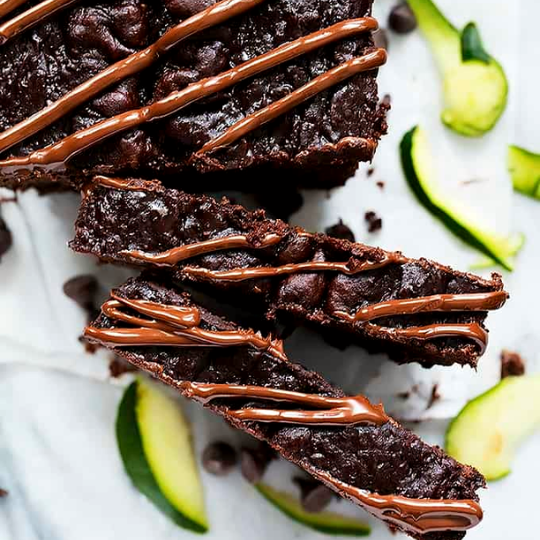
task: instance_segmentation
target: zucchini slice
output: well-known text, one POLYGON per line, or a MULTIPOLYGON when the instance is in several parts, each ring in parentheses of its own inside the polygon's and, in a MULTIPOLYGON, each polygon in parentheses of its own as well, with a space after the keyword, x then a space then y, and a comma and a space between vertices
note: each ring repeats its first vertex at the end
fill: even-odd
POLYGON ((127 388, 119 407, 116 424, 117 441, 125 470, 137 489, 174 522, 180 526, 198 533, 208 532, 208 524, 204 502, 203 490, 191 442, 190 426, 176 403, 167 397, 154 386, 140 379, 134 382, 127 388))
POLYGON ((435 172, 427 135, 422 129, 416 126, 404 135, 400 145, 401 163, 407 183, 421 204, 438 219, 452 232, 472 247, 478 250, 504 268, 511 271, 514 267, 511 258, 516 254, 516 246, 522 245, 523 237, 504 237, 486 229, 476 222, 474 216, 464 214, 463 210, 457 202, 451 200, 441 189, 435 179, 435 172))
POLYGON ((536 429, 540 428, 540 375, 505 378, 496 386, 468 403, 451 423, 446 434, 446 448, 449 454, 461 462, 474 466, 489 480, 497 480, 510 473, 510 468, 515 452, 522 441, 536 429))
POLYGON ((540 154, 536 154, 514 145, 509 147, 508 156, 508 166, 512 181, 513 186, 515 190, 523 194, 540 200, 540 154))
POLYGON ((508 82, 502 66, 485 51, 477 28, 474 23, 469 23, 461 32, 454 27, 431 0, 407 0, 416 16, 419 26, 433 52, 443 79, 443 89, 445 105, 441 115, 442 122, 451 129, 464 136, 477 137, 481 136, 493 128, 506 108, 508 92, 508 82))
POLYGON ((292 519, 308 527, 320 532, 332 535, 359 536, 366 536, 370 534, 371 530, 370 526, 366 523, 356 519, 330 512, 311 513, 304 510, 299 501, 289 494, 275 489, 262 483, 258 483, 256 488, 272 505, 292 519))

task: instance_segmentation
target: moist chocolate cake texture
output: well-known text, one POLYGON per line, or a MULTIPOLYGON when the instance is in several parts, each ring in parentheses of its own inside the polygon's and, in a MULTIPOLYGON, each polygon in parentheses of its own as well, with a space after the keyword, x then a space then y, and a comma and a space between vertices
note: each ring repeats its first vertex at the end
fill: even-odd
POLYGON ((166 188, 156 182, 98 177, 85 190, 75 228, 75 237, 70 244, 75 251, 92 254, 104 261, 153 268, 170 275, 173 280, 197 285, 239 303, 245 302, 251 311, 286 324, 313 324, 322 332, 351 337, 369 349, 387 352, 398 362, 416 361, 426 366, 457 363, 475 366, 487 343, 487 331, 483 324, 488 310, 500 308, 508 298, 499 275, 494 274, 491 280, 460 272, 430 261, 410 259, 397 252, 389 252, 321 234, 312 234, 278 220, 267 219, 263 211, 250 212, 239 206, 166 188))
POLYGON ((482 476, 473 468, 460 464, 437 447, 429 446, 386 414, 382 406, 372 404, 363 396, 348 397, 316 373, 288 360, 279 341, 242 328, 210 312, 165 279, 143 276, 129 280, 111 293, 111 297, 102 307, 102 313, 85 332, 86 339, 110 348, 136 366, 151 373, 189 398, 198 401, 226 419, 230 424, 268 443, 285 458, 298 465, 342 496, 353 501, 374 515, 418 539, 435 540, 458 540, 483 518, 476 491, 485 485, 482 476))
POLYGON ((355 170, 359 160, 370 160, 385 129, 386 105, 377 103, 376 69, 385 62, 386 53, 374 47, 371 34, 378 24, 370 16, 372 0, 250 0, 164 0, 152 3, 141 0, 82 1, 52 0, 44 2, 11 0, 0 5, 0 138, 0 184, 18 188, 53 180, 78 187, 84 177, 94 173, 158 175, 186 190, 233 187, 257 191, 255 178, 272 177, 274 182, 295 183, 310 187, 329 187, 342 184, 355 170))

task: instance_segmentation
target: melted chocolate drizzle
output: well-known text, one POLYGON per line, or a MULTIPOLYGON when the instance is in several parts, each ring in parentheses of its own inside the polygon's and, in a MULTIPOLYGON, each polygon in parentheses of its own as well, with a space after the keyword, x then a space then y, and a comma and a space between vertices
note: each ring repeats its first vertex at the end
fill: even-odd
MULTIPOLYGON (((376 20, 370 17, 347 20, 280 46, 218 75, 203 79, 146 106, 113 116, 72 134, 51 145, 33 152, 26 156, 13 157, 0 161, 0 167, 8 174, 40 167, 49 170, 62 169, 70 158, 112 136, 145 123, 164 118, 197 101, 293 59, 339 40, 345 39, 363 32, 372 31, 378 28, 376 20)), ((117 83, 151 65, 159 56, 190 35, 220 23, 257 5, 264 0, 224 0, 187 19, 167 32, 154 44, 112 65, 37 113, 0 134, 0 153, 21 142, 103 91, 112 84, 117 83)), ((232 143, 263 124, 275 118, 320 92, 360 72, 378 68, 386 62, 386 52, 382 49, 378 49, 363 56, 349 60, 321 75, 284 98, 234 124, 214 141, 209 141, 198 153, 208 152, 232 143)), ((38 22, 70 0, 48 0, 39 5, 44 9, 33 23, 38 22)), ((5 24, 15 24, 15 19, 5 24)), ((365 144, 375 144, 366 139, 365 144)), ((30 10, 24 14, 32 15, 30 10)))
MULTIPOLYGON (((78 1, 79 0, 44 0, 44 1, 32 7, 16 16, 12 19, 0 25, 0 47, 11 38, 39 23, 61 10, 78 1)), ((24 3, 24 0, 9 0, 0 4, 0 19, 24 3)))
POLYGON ((127 323, 135 326, 135 328, 97 328, 91 325, 85 329, 85 336, 93 340, 106 344, 110 347, 139 346, 151 346, 155 345, 181 347, 236 346, 251 346, 261 350, 267 350, 280 359, 287 360, 283 347, 282 341, 263 336, 251 330, 227 331, 213 331, 200 328, 200 311, 196 308, 189 308, 167 305, 141 300, 126 299, 112 294, 112 299, 106 302, 102 307, 102 312, 112 319, 127 323), (151 318, 144 318, 122 311, 125 307, 151 318))
MULTIPOLYGON (((248 344, 276 355, 276 349, 281 360, 286 360, 280 344, 276 347, 276 342, 249 331, 210 332, 200 329, 200 313, 198 308, 164 305, 153 302, 122 298, 114 296, 102 306, 102 313, 111 319, 139 326, 135 329, 123 328, 98 328, 91 326, 85 330, 85 337, 109 346, 218 346, 223 347, 248 344), (122 311, 123 306, 150 318, 142 318, 122 311)), ((188 397, 206 405, 214 399, 245 399, 287 403, 307 408, 303 409, 280 409, 247 407, 237 409, 229 408, 226 415, 242 421, 269 422, 292 424, 344 426, 363 425, 381 425, 392 421, 386 414, 382 405, 373 405, 362 395, 339 398, 252 385, 219 384, 184 381, 175 385, 188 397)), ((316 471, 311 473, 331 488, 381 519, 418 534, 449 530, 462 531, 478 525, 483 516, 480 505, 473 500, 417 499, 394 495, 381 495, 364 490, 343 482, 323 471, 316 471)))

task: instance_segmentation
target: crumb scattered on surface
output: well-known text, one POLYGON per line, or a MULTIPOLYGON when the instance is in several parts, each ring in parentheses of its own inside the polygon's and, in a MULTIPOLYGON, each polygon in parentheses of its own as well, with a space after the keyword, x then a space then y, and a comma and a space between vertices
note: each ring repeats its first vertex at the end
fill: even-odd
POLYGON ((336 224, 329 227, 325 229, 325 233, 330 236, 336 238, 341 239, 348 240, 355 243, 355 237, 352 231, 347 225, 343 223, 341 217, 336 224))
POLYGON ((523 358, 518 353, 506 350, 503 350, 501 354, 501 380, 509 376, 519 376, 524 375, 525 371, 525 364, 523 358))
POLYGON ((0 488, 0 498, 6 497, 9 494, 7 490, 0 488))
POLYGON ((432 388, 431 394, 426 409, 428 409, 432 407, 438 400, 440 400, 441 396, 439 392, 439 387, 438 383, 435 383, 432 388))
POLYGON ((368 225, 368 232, 372 233, 378 231, 382 228, 382 219, 373 211, 367 211, 365 214, 365 220, 368 225))
POLYGON ((376 184, 381 190, 384 189, 385 185, 385 182, 383 181, 377 181, 376 184))
POLYGON ((370 177, 374 174, 375 170, 375 168, 373 167, 371 167, 367 169, 367 176, 370 177))
POLYGON ((117 378, 126 373, 136 371, 136 368, 123 359, 117 356, 114 356, 109 363, 109 372, 111 377, 117 378))

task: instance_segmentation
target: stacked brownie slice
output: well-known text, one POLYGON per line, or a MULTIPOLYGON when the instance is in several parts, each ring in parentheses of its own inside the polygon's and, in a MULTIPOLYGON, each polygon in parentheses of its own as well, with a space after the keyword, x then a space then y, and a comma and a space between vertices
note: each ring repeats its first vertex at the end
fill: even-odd
POLYGON ((189 296, 176 288, 167 277, 157 278, 143 275, 126 283, 112 292, 111 298, 102 306, 102 315, 84 332, 88 340, 111 348, 132 364, 147 371, 189 398, 203 403, 234 426, 268 443, 284 457, 301 467, 345 498, 349 499, 384 521, 416 538, 428 540, 457 540, 463 537, 465 530, 476 525, 483 518, 476 491, 485 485, 482 476, 472 468, 458 463, 436 447, 429 446, 388 416, 380 405, 373 405, 362 396, 345 397, 342 391, 328 383, 319 375, 287 359, 280 343, 227 321, 194 302, 189 296))
POLYGON ((20 189, 29 187, 82 189, 83 197, 71 248, 109 262, 141 268, 145 273, 114 290, 96 320, 84 332, 89 341, 114 349, 120 356, 218 413, 234 426, 268 443, 282 455, 375 516, 420 540, 458 540, 483 518, 476 491, 485 485, 481 474, 418 439, 363 396, 348 397, 317 374, 289 360, 280 341, 217 316, 185 292, 186 284, 248 310, 261 324, 309 325, 343 343, 354 341, 373 351, 386 351, 396 362, 418 362, 425 366, 457 364, 475 366, 487 343, 486 314, 502 306, 507 298, 499 275, 487 280, 428 261, 306 231, 232 204, 192 193, 215 189, 240 189, 254 193, 294 187, 327 188, 342 185, 362 161, 370 161, 386 126, 387 103, 378 103, 376 71, 387 60, 385 50, 375 48, 370 33, 377 29, 369 0, 167 0, 152 3, 141 0, 46 0, 7 0, 0 5, 0 185, 20 189), (160 178, 161 182, 128 178, 160 178))
POLYGON ((498 275, 489 280, 456 271, 431 261, 410 259, 403 255, 306 231, 266 217, 263 211, 250 212, 242 207, 200 195, 192 195, 165 188, 156 182, 99 177, 87 186, 76 223, 76 235, 70 246, 76 251, 95 255, 104 261, 156 269, 171 276, 176 283, 194 284, 235 304, 243 304, 254 313, 288 324, 307 323, 343 342, 354 340, 371 350, 386 351, 398 362, 416 361, 426 366, 457 363, 475 366, 487 343, 487 332, 484 326, 487 311, 501 307, 508 296, 498 275))

